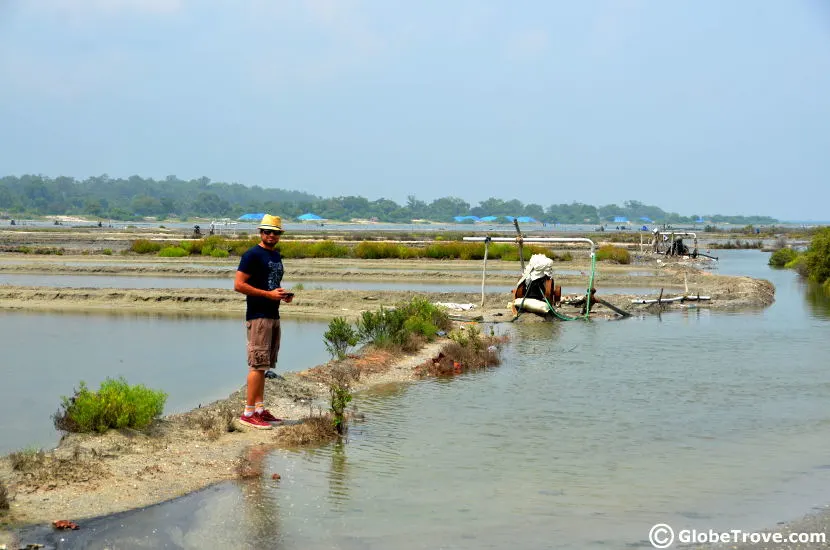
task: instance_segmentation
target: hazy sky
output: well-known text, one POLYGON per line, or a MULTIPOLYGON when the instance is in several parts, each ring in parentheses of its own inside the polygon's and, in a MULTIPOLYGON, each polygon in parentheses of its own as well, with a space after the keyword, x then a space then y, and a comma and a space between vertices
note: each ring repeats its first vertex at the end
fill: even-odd
POLYGON ((404 203, 408 194, 426 201, 453 195, 475 204, 491 196, 544 205, 576 201, 600 205, 635 199, 685 214, 767 214, 783 219, 830 219, 830 2, 823 0, 579 0, 561 1, 414 0, 0 0, 0 175, 31 173, 85 177, 92 175, 198 178, 297 189, 323 196, 359 195, 404 203))

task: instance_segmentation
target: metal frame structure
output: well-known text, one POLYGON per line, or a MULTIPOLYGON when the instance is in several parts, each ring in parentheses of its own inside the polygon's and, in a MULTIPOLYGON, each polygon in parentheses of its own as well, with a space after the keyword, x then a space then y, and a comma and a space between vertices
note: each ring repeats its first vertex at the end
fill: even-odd
POLYGON ((592 240, 588 238, 578 237, 546 237, 526 238, 518 236, 514 237, 463 237, 462 241, 475 242, 485 242, 485 248, 484 263, 482 276, 481 299, 481 307, 484 303, 487 255, 488 256, 489 242, 513 242, 519 245, 522 273, 524 273, 524 261, 521 248, 523 243, 534 244, 559 243, 585 243, 590 244, 591 249, 590 253, 592 261, 595 257, 596 249, 596 243, 592 240))

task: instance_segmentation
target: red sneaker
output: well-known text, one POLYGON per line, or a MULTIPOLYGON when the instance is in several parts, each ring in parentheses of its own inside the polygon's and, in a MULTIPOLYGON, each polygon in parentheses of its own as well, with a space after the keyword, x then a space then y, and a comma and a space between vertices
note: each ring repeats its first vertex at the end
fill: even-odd
POLYGON ((241 415, 239 420, 244 426, 253 428, 258 429, 272 429, 271 424, 262 419, 257 413, 255 413, 250 417, 243 415, 245 414, 241 415))
POLYGON ((260 418, 264 421, 268 423, 274 424, 278 424, 283 422, 283 420, 273 416, 266 408, 260 413, 258 413, 260 418))

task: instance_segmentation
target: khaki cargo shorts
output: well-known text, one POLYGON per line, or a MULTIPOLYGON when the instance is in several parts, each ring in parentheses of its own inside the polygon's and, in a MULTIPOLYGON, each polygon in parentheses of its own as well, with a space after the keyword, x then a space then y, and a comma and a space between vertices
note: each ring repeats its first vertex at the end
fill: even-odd
POLYGON ((279 319, 258 318, 246 322, 247 344, 247 358, 249 368, 260 370, 273 369, 276 364, 280 346, 281 332, 279 319))

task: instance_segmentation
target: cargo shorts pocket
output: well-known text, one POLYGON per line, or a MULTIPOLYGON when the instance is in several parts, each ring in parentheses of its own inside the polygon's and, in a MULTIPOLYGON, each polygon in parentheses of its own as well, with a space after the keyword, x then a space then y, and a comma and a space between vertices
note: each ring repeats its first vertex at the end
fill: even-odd
POLYGON ((248 363, 249 367, 257 367, 266 368, 270 367, 270 346, 262 346, 248 345, 248 363))

